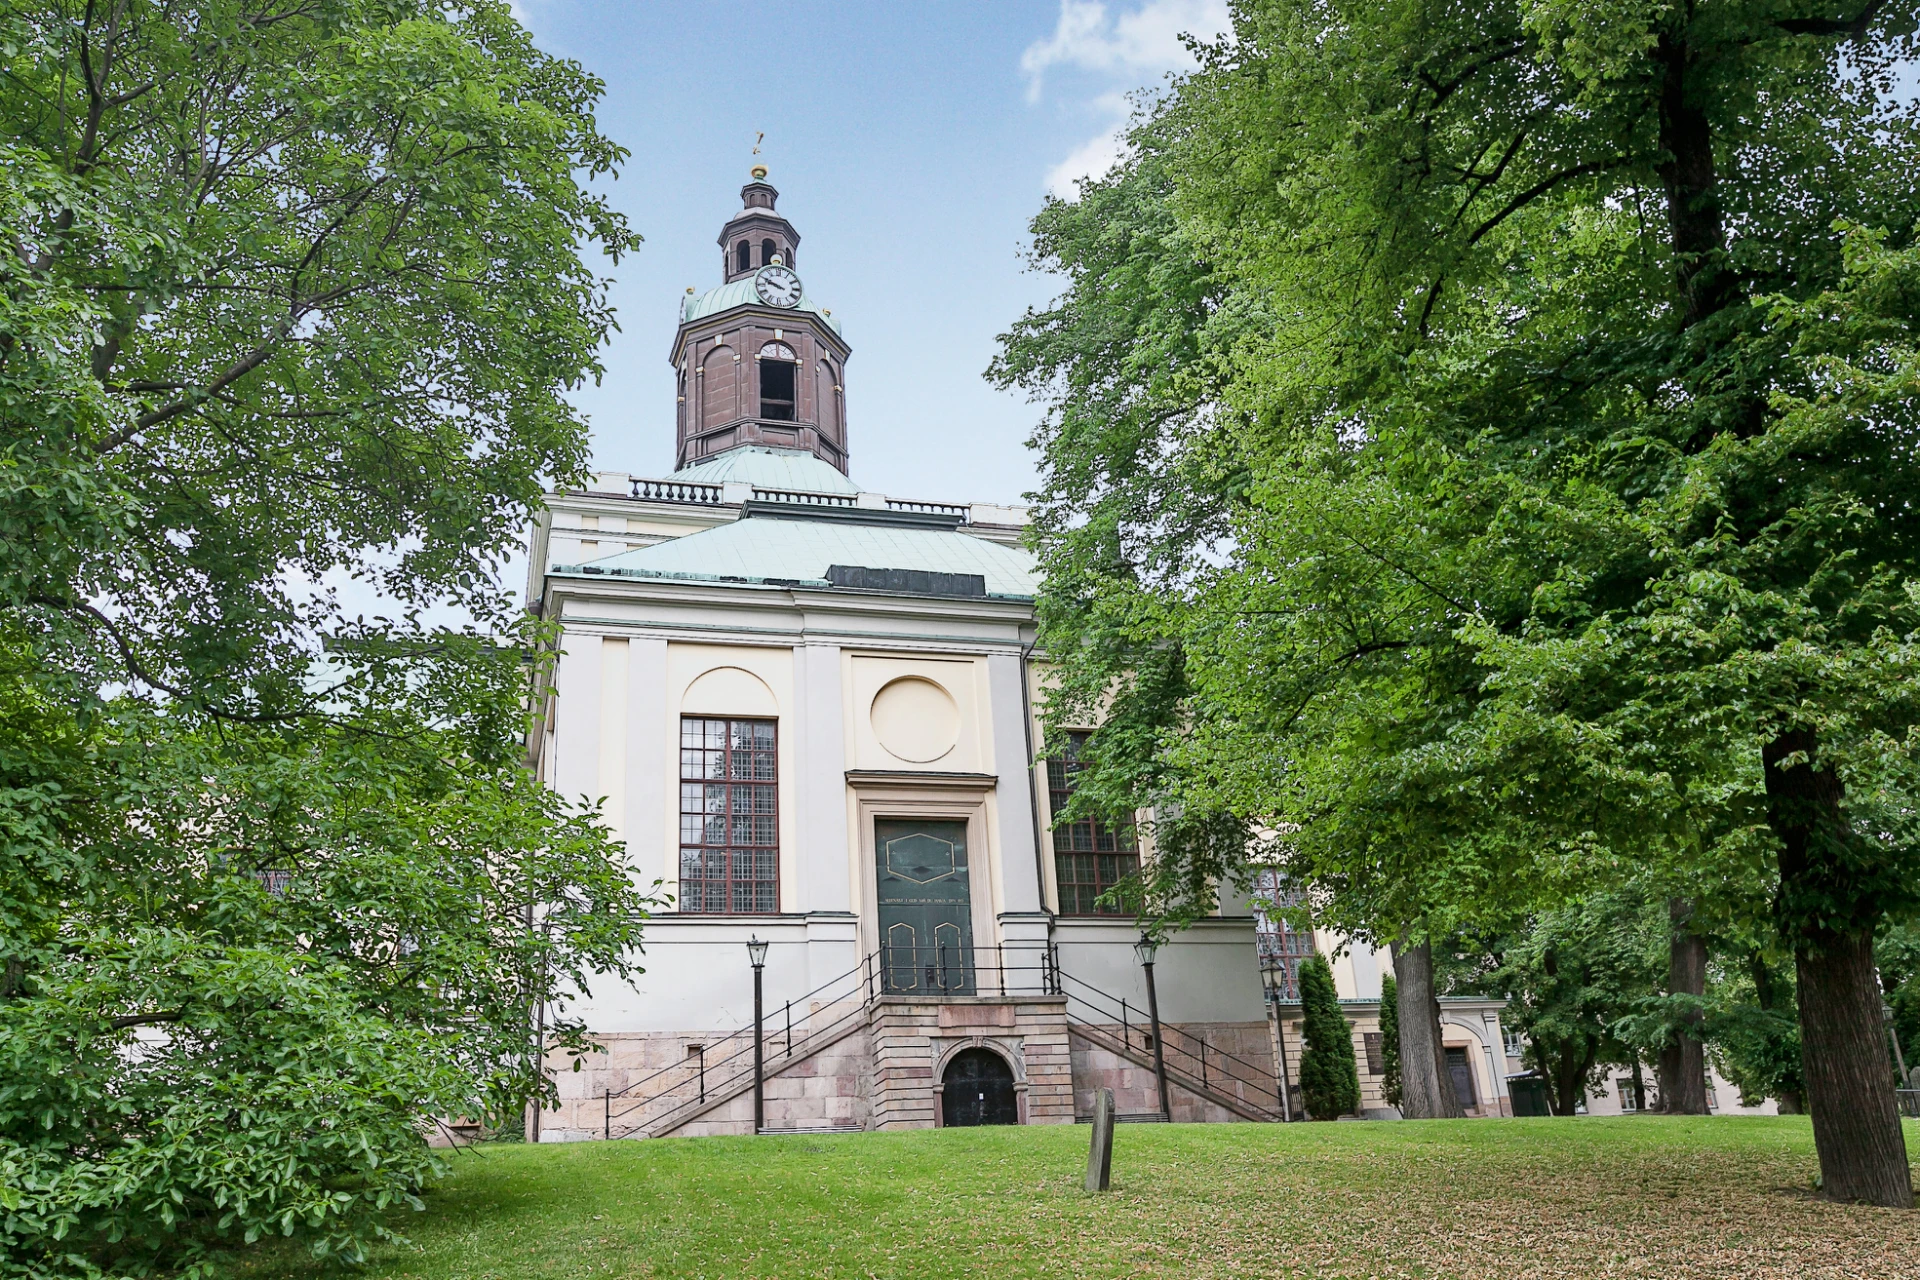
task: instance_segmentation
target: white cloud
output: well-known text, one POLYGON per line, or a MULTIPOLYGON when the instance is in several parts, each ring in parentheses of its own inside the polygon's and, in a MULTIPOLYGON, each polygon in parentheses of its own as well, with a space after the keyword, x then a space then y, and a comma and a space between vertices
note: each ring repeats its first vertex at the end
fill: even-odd
POLYGON ((1063 0, 1054 34, 1029 46, 1022 56, 1021 68, 1029 77, 1029 95, 1037 99, 1045 72, 1053 66, 1071 66, 1088 70, 1131 73, 1135 75, 1183 69, 1192 65, 1192 59, 1181 38, 1184 33, 1208 39, 1231 29, 1226 0, 1147 0, 1136 10, 1112 17, 1103 0, 1063 0))
POLYGON ((1069 67, 1104 74, 1110 85, 1088 103, 1093 114, 1106 118, 1106 126, 1046 173, 1046 190, 1068 201, 1077 197, 1078 180, 1103 176, 1127 154, 1123 135, 1131 109, 1124 95, 1163 73, 1188 69, 1195 64, 1182 39, 1183 34, 1209 41, 1232 30, 1226 0, 1144 0, 1135 8, 1115 15, 1102 0, 1062 0, 1055 32, 1029 46, 1022 55, 1021 69, 1028 76, 1029 100, 1038 101, 1046 72, 1053 67, 1069 67))
POLYGON ((1102 177, 1125 157, 1127 149, 1123 136, 1130 112, 1129 104, 1120 93, 1101 95, 1093 105, 1109 112, 1114 119, 1111 127, 1081 145, 1047 173, 1046 190, 1062 200, 1075 200, 1078 180, 1102 177))

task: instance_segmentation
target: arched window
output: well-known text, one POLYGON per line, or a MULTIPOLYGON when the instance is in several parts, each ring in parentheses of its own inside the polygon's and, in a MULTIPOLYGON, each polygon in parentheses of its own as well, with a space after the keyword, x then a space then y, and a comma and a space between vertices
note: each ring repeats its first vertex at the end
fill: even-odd
POLYGON ((780 421, 794 421, 796 416, 797 365, 793 350, 784 343, 770 342, 763 346, 759 354, 760 388, 760 416, 764 419, 780 421))
POLYGON ((797 252, 792 246, 788 246, 783 252, 784 262, 787 267, 797 269, 797 252))
POLYGON ((763 266, 770 264, 777 250, 775 242, 771 239, 763 239, 761 246, 761 262, 763 266))
POLYGON ((742 239, 736 246, 736 271, 746 271, 751 269, 751 246, 748 240, 742 239))

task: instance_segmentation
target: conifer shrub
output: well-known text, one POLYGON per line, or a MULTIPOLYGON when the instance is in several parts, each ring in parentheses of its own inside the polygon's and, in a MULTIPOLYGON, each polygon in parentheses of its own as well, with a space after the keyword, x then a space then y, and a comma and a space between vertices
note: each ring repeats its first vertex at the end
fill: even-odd
POLYGON ((1391 974, 1383 977, 1379 1011, 1379 1022, 1382 1039, 1382 1060, 1383 1066, 1382 1091, 1383 1099, 1387 1105, 1399 1109, 1402 1099, 1398 1033, 1397 982, 1391 974))
POLYGON ((1330 1120, 1358 1111, 1360 1098, 1357 1067, 1350 1027, 1340 1008, 1332 972, 1325 958, 1316 954, 1302 963, 1299 975, 1304 1045, 1300 1069, 1300 1090, 1311 1120, 1330 1120))

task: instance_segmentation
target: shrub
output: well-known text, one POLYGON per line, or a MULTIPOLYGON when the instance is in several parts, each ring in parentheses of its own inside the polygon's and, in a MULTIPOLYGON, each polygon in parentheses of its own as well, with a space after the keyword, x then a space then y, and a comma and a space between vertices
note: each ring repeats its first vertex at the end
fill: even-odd
POLYGON ((1387 1105, 1398 1108, 1402 1100, 1398 1034, 1397 983, 1392 975, 1383 976, 1379 1015, 1383 1065, 1382 1096, 1387 1105))
POLYGON ((1300 1088, 1310 1119, 1329 1120, 1358 1111, 1360 1098, 1357 1067, 1350 1027, 1340 1007, 1331 969, 1323 956, 1314 955, 1302 963, 1299 976, 1305 1046, 1300 1067, 1300 1088))

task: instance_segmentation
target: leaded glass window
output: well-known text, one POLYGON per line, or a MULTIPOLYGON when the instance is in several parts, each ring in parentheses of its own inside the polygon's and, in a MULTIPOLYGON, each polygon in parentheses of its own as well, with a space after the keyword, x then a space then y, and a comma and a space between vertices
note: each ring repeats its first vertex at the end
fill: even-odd
POLYGON ((1315 952, 1312 930, 1303 928, 1289 918, 1289 910, 1304 905, 1305 896, 1276 869, 1264 869, 1257 874, 1254 887, 1254 899, 1257 952, 1262 969, 1274 973, 1273 988, 1278 999, 1291 1002, 1299 999, 1298 977, 1300 962, 1315 952))
POLYGON ((683 716, 680 758, 680 866, 679 909, 684 912, 737 914, 777 912, 778 832, 776 737, 774 721, 683 716))
MULTIPOLYGON (((1099 898, 1140 871, 1134 826, 1130 823, 1112 823, 1090 817, 1055 825, 1053 835, 1060 913, 1066 915, 1128 915, 1125 907, 1099 898)), ((1080 756, 1090 735, 1085 732, 1069 732, 1064 750, 1047 761, 1049 811, 1056 816, 1064 811, 1075 788, 1076 777, 1084 766, 1080 756)))

